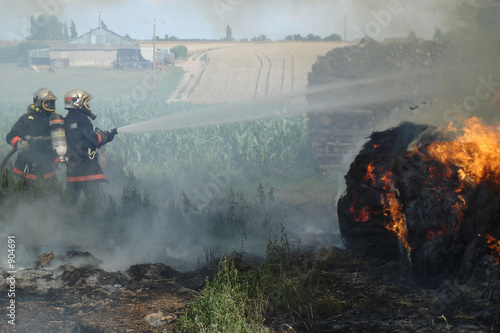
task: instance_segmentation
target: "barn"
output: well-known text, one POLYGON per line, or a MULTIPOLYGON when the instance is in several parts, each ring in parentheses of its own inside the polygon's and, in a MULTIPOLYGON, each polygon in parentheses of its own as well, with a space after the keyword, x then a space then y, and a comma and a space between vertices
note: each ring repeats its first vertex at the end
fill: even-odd
POLYGON ((116 60, 118 50, 128 49, 140 51, 140 45, 105 28, 99 27, 68 42, 63 42, 51 43, 48 49, 30 51, 30 64, 46 64, 55 67, 96 67, 111 68, 116 60))

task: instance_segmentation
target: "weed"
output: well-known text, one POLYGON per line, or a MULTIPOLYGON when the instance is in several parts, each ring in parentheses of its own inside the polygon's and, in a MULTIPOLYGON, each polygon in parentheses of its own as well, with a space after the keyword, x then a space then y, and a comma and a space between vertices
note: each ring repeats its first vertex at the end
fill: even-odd
POLYGON ((201 291, 195 294, 192 300, 188 302, 185 314, 179 319, 177 328, 182 332, 268 332, 268 329, 262 324, 264 320, 260 310, 262 301, 249 298, 246 284, 240 281, 237 270, 233 262, 229 260, 224 260, 219 263, 219 270, 211 282, 207 277, 205 287, 201 291))

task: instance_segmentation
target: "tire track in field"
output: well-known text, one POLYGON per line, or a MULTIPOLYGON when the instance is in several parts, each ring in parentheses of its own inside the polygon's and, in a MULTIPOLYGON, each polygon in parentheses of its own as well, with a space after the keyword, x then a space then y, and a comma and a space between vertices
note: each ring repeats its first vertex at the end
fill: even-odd
POLYGON ((261 57, 259 57, 256 53, 255 56, 259 59, 261 66, 260 66, 257 78, 255 89, 254 95, 254 99, 256 98, 258 91, 259 83, 262 70, 264 65, 261 57))
POLYGON ((194 83, 192 83, 190 89, 187 94, 186 98, 189 98, 197 87, 198 86, 205 71, 207 64, 201 60, 202 57, 207 55, 207 51, 197 53, 193 60, 198 60, 198 56, 199 57, 199 61, 201 64, 201 71, 195 75, 194 79, 194 83))
POLYGON ((199 56, 208 52, 204 51, 199 51, 195 53, 191 56, 191 60, 196 61, 199 56))
POLYGON ((280 95, 283 91, 284 83, 285 79, 286 63, 286 55, 283 60, 283 65, 281 81, 280 91, 280 95))
POLYGON ((294 81, 295 77, 294 72, 295 65, 294 60, 295 56, 292 56, 291 73, 291 92, 295 91, 294 90, 294 81))
POLYGON ((187 94, 186 99, 189 98, 198 86, 204 73, 206 69, 206 64, 204 64, 203 63, 201 72, 195 77, 195 80, 187 94))
POLYGON ((269 64, 269 68, 266 83, 265 96, 269 95, 268 94, 269 86, 270 77, 272 68, 272 62, 270 58, 266 55, 264 53, 264 57, 268 60, 269 64))

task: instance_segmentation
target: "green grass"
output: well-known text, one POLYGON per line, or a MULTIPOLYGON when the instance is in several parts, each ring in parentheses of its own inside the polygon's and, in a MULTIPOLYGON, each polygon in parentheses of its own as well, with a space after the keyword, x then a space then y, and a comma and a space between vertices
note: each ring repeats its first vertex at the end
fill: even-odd
POLYGON ((282 225, 280 230, 268 243, 265 262, 258 265, 250 265, 242 263, 237 255, 230 259, 221 260, 217 271, 213 279, 206 278, 205 285, 201 291, 193 293, 193 297, 187 302, 185 313, 177 323, 177 330, 184 332, 268 332, 269 328, 265 327, 266 319, 286 313, 292 313, 301 318, 313 319, 315 310, 324 306, 339 307, 341 300, 324 300, 323 293, 326 282, 320 278, 319 271, 313 267, 306 254, 299 249, 299 244, 288 237, 282 225))
POLYGON ((226 332, 231 333, 246 332, 250 333, 257 332, 266 332, 270 331, 263 325, 264 320, 260 309, 264 301, 257 299, 250 299, 248 292, 248 287, 240 281, 238 270, 235 268, 234 263, 228 260, 222 260, 219 265, 219 269, 212 281, 207 278, 205 287, 200 292, 196 294, 193 300, 187 303, 186 309, 186 313, 179 319, 177 329, 182 332, 226 332))
MULTIPOLYGON (((114 101, 121 100, 125 96, 132 97, 136 96, 136 100, 144 98, 148 100, 152 99, 151 70, 138 70, 134 69, 124 70, 115 70, 89 67, 85 68, 77 67, 57 68, 55 74, 43 69, 38 73, 33 72, 27 67, 20 67, 16 64, 8 63, 0 63, 0 97, 3 102, 29 104, 35 91, 41 87, 46 87, 52 90, 58 98, 57 109, 63 110, 64 93, 73 88, 79 88, 87 90, 94 98, 94 102, 114 101)), ((175 88, 183 72, 181 68, 173 66, 168 66, 161 71, 157 71, 156 75, 160 81, 157 91, 156 96, 160 96, 162 100, 166 100, 175 88)))

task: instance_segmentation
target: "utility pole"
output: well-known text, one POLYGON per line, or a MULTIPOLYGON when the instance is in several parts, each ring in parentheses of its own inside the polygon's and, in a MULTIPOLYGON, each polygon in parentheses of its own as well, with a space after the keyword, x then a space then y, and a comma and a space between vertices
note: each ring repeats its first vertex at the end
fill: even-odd
POLYGON ((347 22, 347 18, 345 15, 344 20, 344 32, 343 41, 346 42, 346 32, 347 22))
POLYGON ((155 61, 156 55, 156 40, 155 23, 153 26, 153 57, 152 76, 152 93, 154 97, 155 95, 155 69, 156 65, 155 61))
POLYGON ((99 16, 99 22, 98 27, 101 28, 101 15, 102 11, 100 11, 98 12, 99 16))

